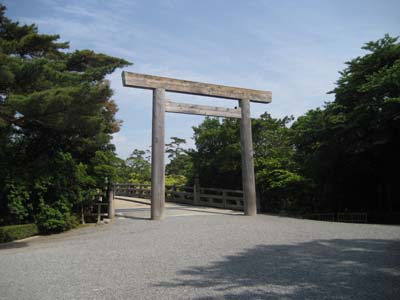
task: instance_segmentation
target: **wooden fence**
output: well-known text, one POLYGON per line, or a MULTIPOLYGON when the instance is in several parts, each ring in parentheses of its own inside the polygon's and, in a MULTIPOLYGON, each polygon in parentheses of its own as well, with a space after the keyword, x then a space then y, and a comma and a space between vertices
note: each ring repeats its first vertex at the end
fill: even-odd
POLYGON ((331 222, 335 221, 335 214, 333 213, 315 213, 313 214, 309 214, 304 216, 304 218, 309 219, 321 221, 331 221, 331 222))
POLYGON ((367 213, 363 212, 359 212, 357 213, 353 212, 349 213, 350 212, 347 212, 343 213, 338 213, 337 216, 337 221, 340 222, 359 223, 367 223, 367 213))
POLYGON ((354 223, 367 223, 368 221, 366 212, 346 212, 338 213, 336 214, 332 212, 333 213, 320 213, 308 214, 302 217, 308 219, 323 221, 331 221, 354 223))
MULTIPOLYGON (((165 191, 165 195, 166 201, 199 206, 204 206, 237 210, 243 210, 244 206, 243 191, 237 190, 211 188, 207 188, 195 186, 191 187, 187 186, 166 186, 165 191)), ((316 213, 303 216, 303 218, 323 221, 361 223, 367 223, 367 212, 348 212, 336 213, 331 213, 316 213)), ((116 183, 118 184, 114 184, 114 194, 116 197, 120 196, 137 198, 150 199, 151 197, 151 184, 146 184, 116 183)))
MULTIPOLYGON (((243 210, 244 206, 243 191, 239 190, 222 189, 212 188, 180 186, 166 186, 165 194, 166 201, 201 206, 205 206, 238 210, 243 210)), ((116 197, 120 196, 149 199, 151 198, 151 185, 145 184, 117 183, 119 184, 114 184, 114 192, 116 197)))

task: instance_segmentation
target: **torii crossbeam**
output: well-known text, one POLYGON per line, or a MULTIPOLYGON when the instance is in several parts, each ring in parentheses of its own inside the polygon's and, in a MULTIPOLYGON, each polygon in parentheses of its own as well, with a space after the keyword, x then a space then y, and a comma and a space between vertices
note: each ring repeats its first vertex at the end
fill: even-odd
POLYGON ((250 112, 250 102, 269 103, 272 101, 272 93, 268 91, 255 90, 176 79, 129 72, 122 72, 123 86, 153 90, 152 138, 151 179, 151 218, 158 221, 164 217, 165 193, 165 173, 164 158, 165 136, 165 112, 169 112, 213 116, 241 118, 240 128, 242 155, 242 177, 244 197, 244 211, 245 215, 253 216, 257 213, 254 169, 253 160, 253 153, 252 136, 250 112), (177 103, 166 100, 166 91, 180 93, 238 100, 240 107, 235 109, 182 103, 177 103))

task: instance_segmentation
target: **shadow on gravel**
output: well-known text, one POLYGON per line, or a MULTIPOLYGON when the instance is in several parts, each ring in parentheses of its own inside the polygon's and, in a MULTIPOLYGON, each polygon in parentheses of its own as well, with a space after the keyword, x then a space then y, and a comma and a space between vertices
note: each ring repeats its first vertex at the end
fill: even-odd
POLYGON ((200 209, 202 208, 193 209, 186 207, 172 207, 168 209, 175 210, 177 210, 199 212, 214 215, 219 215, 238 216, 244 216, 244 214, 243 213, 221 212, 217 211, 216 209, 212 211, 211 211, 207 209, 200 209))
POLYGON ((6 243, 1 243, 0 246, 0 250, 5 249, 9 249, 20 248, 27 247, 30 245, 26 242, 10 242, 6 243))
POLYGON ((173 288, 193 287, 197 290, 198 300, 212 300, 221 299, 240 300, 283 299, 287 300, 310 299, 320 300, 325 299, 352 299, 356 300, 375 299, 400 299, 400 241, 380 240, 348 240, 336 239, 334 240, 321 240, 291 245, 260 245, 233 256, 229 256, 210 265, 193 267, 180 271, 172 281, 159 283, 158 287, 173 288), (217 295, 209 298, 200 295, 217 295))
POLYGON ((149 217, 142 217, 132 216, 124 214, 125 215, 119 216, 116 217, 119 218, 131 219, 136 220, 144 220, 148 221, 152 219, 149 217))

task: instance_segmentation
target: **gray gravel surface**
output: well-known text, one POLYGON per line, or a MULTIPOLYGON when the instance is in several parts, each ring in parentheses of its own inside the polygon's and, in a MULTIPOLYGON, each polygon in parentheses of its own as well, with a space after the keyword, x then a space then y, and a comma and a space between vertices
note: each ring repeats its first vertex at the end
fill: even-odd
POLYGON ((171 207, 168 212, 170 217, 160 222, 147 220, 148 208, 123 210, 124 218, 118 218, 110 225, 93 226, 57 235, 36 238, 29 241, 0 245, 0 299, 34 300, 75 299, 211 299, 297 299, 391 299, 400 300, 400 226, 391 226, 321 222, 264 215, 248 217, 215 211, 202 213, 180 207, 171 207))

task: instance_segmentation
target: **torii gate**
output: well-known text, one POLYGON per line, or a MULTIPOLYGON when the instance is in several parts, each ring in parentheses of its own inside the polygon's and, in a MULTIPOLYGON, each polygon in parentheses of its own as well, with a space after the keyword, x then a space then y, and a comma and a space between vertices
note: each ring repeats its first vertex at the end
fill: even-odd
POLYGON ((153 90, 152 135, 151 177, 151 218, 158 221, 164 217, 165 193, 165 168, 164 164, 165 130, 165 112, 227 117, 240 118, 240 130, 242 154, 242 177, 244 196, 244 211, 245 215, 254 216, 257 212, 256 202, 255 179, 253 161, 253 153, 252 136, 250 112, 250 101, 262 103, 269 103, 273 100, 271 91, 263 91, 189 81, 123 71, 122 74, 123 86, 153 90), (239 108, 227 108, 171 102, 166 99, 166 91, 187 94, 215 97, 235 100, 239 100, 239 108))

